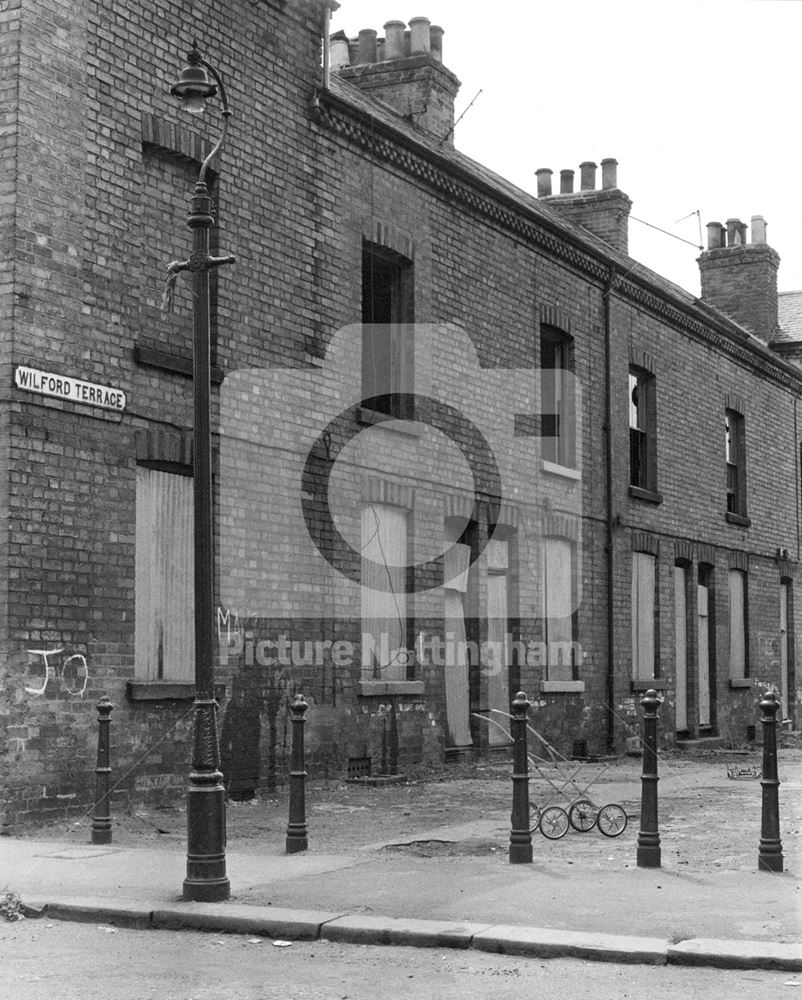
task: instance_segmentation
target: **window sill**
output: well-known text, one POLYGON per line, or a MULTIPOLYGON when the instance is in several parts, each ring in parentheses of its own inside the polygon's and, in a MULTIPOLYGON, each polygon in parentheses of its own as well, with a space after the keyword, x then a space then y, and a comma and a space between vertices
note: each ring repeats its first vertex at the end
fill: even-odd
POLYGON ((540 693, 581 693, 585 691, 585 682, 578 680, 569 681, 567 680, 541 680, 540 685, 540 693))
POLYGON ((368 697, 398 695, 411 697, 424 696, 424 681, 384 681, 362 680, 357 683, 357 692, 359 696, 368 697))
POLYGON ((731 689, 749 689, 753 687, 753 678, 744 677, 746 678, 729 678, 729 685, 731 689))
POLYGON ((575 481, 581 481, 581 473, 579 470, 543 459, 541 462, 541 471, 550 475, 575 481))
POLYGON ((653 689, 657 691, 665 690, 666 686, 666 682, 665 678, 655 678, 651 679, 635 679, 631 680, 631 692, 644 692, 653 689))
POLYGON ((744 515, 728 511, 725 515, 725 518, 728 523, 743 527, 748 527, 752 524, 750 518, 744 515))
POLYGON ((420 437, 423 432, 423 425, 413 419, 401 418, 360 406, 358 410, 358 421, 365 425, 372 426, 392 422, 393 426, 384 429, 413 437, 420 437))
MULTIPOLYGON (((195 682, 157 681, 144 681, 128 680, 126 687, 127 698, 132 701, 152 701, 171 700, 192 701, 195 697, 195 682)), ((220 701, 226 697, 226 688, 224 684, 215 684, 215 698, 220 701)))
POLYGON ((663 500, 662 494, 633 485, 629 485, 629 494, 631 498, 654 504, 661 504, 663 500))

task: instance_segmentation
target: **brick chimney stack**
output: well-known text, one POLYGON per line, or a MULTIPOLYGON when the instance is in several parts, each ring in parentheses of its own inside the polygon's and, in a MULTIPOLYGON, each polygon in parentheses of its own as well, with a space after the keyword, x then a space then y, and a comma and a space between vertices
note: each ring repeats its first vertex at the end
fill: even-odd
POLYGON ((331 37, 332 69, 368 94, 391 106, 402 116, 433 134, 436 138, 451 143, 454 120, 454 101, 461 82, 442 63, 443 28, 431 25, 427 17, 412 18, 408 26, 402 21, 395 20, 385 23, 383 39, 372 29, 363 29, 357 38, 349 40, 342 31, 331 37))
POLYGON ((766 223, 762 216, 753 216, 751 220, 751 242, 747 242, 747 225, 736 218, 727 220, 726 226, 716 222, 707 224, 708 248, 698 259, 701 277, 701 299, 722 312, 766 342, 774 341, 779 333, 777 278, 780 259, 778 253, 766 243, 766 223))
POLYGON ((602 159, 602 189, 596 189, 597 164, 588 160, 580 164, 580 190, 574 193, 574 170, 564 170, 560 171, 560 194, 552 194, 551 179, 552 171, 545 168, 536 171, 538 182, 538 198, 565 214, 571 221, 584 227, 616 249, 628 254, 628 220, 632 202, 617 186, 617 162, 614 158, 602 159))

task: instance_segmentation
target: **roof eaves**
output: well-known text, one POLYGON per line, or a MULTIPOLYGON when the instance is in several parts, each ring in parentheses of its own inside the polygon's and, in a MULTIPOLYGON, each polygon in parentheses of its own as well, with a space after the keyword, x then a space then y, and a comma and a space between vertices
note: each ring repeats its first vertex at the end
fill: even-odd
POLYGON ((426 131, 403 118, 390 106, 364 94, 356 87, 334 75, 330 90, 317 90, 314 101, 317 106, 327 101, 336 109, 358 117, 376 133, 401 144, 489 196, 504 203, 508 208, 535 221, 555 237, 566 240, 596 263, 596 275, 599 279, 617 268, 620 273, 617 288, 621 290, 624 280, 637 284, 647 292, 660 298, 669 298, 673 306, 698 322, 714 325, 718 332, 749 352, 778 367, 802 387, 802 370, 781 358, 765 344, 731 318, 629 256, 619 252, 585 228, 566 219, 561 213, 452 147, 438 142, 426 131))

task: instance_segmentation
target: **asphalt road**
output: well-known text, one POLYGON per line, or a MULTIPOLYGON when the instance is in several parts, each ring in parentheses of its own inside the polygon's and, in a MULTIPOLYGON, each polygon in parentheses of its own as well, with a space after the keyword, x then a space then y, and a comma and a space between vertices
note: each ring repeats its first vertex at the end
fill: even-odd
POLYGON ((42 920, 25 920, 15 923, 0 923, 1 982, 2 994, 15 1000, 216 1000, 432 1000, 519 1000, 523 997, 558 997, 562 1000, 677 1000, 703 996, 707 1000, 761 1000, 766 997, 802 996, 802 974, 589 963, 573 960, 522 959, 468 951, 349 945, 321 941, 280 946, 268 939, 186 932, 124 930, 96 924, 81 924, 42 920))

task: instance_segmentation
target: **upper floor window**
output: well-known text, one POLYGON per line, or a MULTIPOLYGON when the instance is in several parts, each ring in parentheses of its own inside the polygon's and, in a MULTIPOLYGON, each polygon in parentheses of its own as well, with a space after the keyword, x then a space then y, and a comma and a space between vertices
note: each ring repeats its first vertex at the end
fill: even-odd
POLYGON ((551 327, 542 327, 540 337, 541 423, 542 459, 569 468, 574 468, 576 463, 576 434, 573 385, 573 342, 570 337, 551 327))
POLYGON ((727 409, 725 413, 725 448, 727 475, 727 514, 746 518, 745 444, 744 427, 744 417, 736 411, 727 409))
POLYGON ((369 409, 403 419, 412 417, 409 395, 413 390, 414 359, 413 355, 414 291, 412 262, 399 254, 365 241, 362 256, 362 399, 369 402, 369 409))
POLYGON ((654 493, 657 484, 656 467, 656 438, 655 383, 654 376, 640 369, 631 368, 629 372, 629 426, 630 448, 630 486, 654 493))

